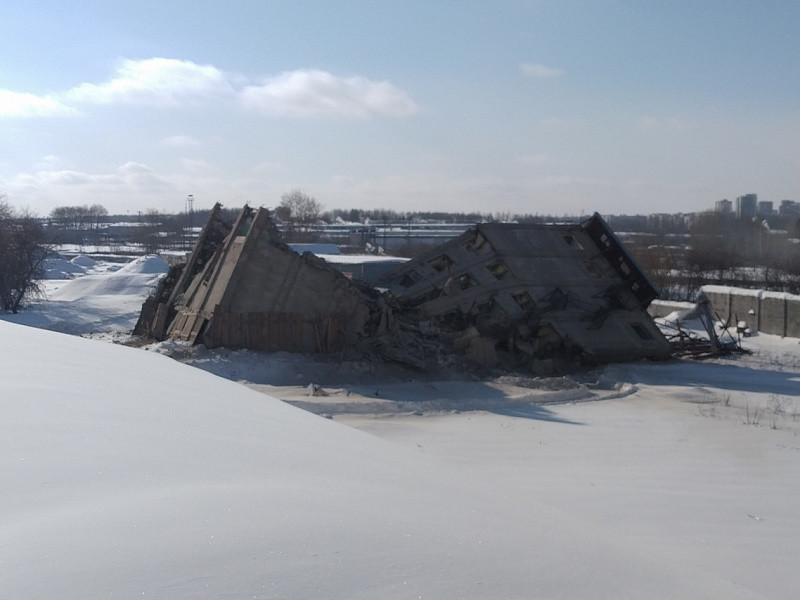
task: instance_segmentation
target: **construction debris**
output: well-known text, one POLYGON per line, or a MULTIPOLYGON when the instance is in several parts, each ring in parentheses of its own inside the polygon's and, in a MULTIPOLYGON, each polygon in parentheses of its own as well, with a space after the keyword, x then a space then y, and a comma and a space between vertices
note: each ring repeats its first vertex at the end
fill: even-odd
POLYGON ((221 222, 218 204, 213 210, 184 269, 171 272, 143 307, 136 333, 159 339, 169 338, 203 344, 256 350, 362 354, 426 369, 451 360, 454 354, 486 368, 520 368, 547 375, 584 365, 647 358, 660 359, 670 355, 670 345, 644 309, 658 293, 598 214, 578 224, 481 224, 392 271, 385 280, 388 291, 382 293, 368 285, 348 278, 311 253, 298 254, 284 244, 266 209, 243 208, 235 224, 221 222))
POLYGON ((688 357, 696 359, 710 358, 733 353, 742 353, 746 352, 741 345, 740 335, 747 335, 738 326, 734 328, 736 335, 731 332, 730 324, 720 319, 718 315, 712 315, 712 309, 710 300, 705 294, 701 292, 694 307, 686 311, 673 313, 673 316, 664 319, 660 322, 666 338, 671 344, 674 357, 688 357), (706 336, 685 325, 699 322, 706 336))

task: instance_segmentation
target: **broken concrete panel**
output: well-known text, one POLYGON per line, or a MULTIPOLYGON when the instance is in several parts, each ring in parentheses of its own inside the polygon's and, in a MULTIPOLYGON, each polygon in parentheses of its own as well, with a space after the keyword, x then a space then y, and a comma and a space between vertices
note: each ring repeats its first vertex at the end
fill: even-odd
POLYGON ((179 295, 184 293, 195 276, 202 270, 217 248, 229 233, 231 228, 230 224, 220 219, 221 203, 215 203, 207 220, 200 232, 194 247, 186 262, 185 267, 182 271, 180 277, 175 283, 169 297, 165 302, 170 305, 174 304, 179 295))

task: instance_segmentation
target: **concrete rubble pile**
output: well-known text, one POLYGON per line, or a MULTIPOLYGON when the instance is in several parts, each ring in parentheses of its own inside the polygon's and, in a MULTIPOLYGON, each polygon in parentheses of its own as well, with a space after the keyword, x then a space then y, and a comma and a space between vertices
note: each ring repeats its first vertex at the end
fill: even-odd
POLYGON ((271 351, 334 353, 400 362, 419 369, 436 368, 456 355, 487 368, 521 369, 546 374, 573 369, 582 365, 669 356, 671 347, 645 310, 658 293, 598 214, 579 224, 481 224, 395 269, 385 279, 386 292, 345 276, 311 253, 298 254, 285 245, 267 210, 244 207, 234 224, 222 223, 216 205, 184 267, 172 269, 152 297, 145 302, 135 333, 158 340, 170 338, 204 345, 271 351))

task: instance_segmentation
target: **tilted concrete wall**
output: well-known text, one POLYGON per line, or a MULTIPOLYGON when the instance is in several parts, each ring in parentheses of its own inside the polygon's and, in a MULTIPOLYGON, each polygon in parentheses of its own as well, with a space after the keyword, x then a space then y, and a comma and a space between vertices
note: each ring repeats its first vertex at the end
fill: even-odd
POLYGON ((776 292, 709 285, 700 289, 710 300, 713 312, 723 320, 728 320, 734 327, 737 321, 744 321, 751 330, 771 334, 792 337, 800 337, 800 296, 776 292))

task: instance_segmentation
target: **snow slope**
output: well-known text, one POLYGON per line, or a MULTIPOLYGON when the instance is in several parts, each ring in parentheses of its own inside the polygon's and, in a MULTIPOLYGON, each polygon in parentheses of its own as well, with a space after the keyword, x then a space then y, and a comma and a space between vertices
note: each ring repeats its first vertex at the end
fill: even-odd
POLYGON ((138 258, 123 266, 90 264, 91 259, 87 257, 76 257, 73 262, 64 262, 73 266, 75 279, 42 281, 45 297, 32 303, 17 315, 0 313, 0 319, 17 323, 79 335, 103 333, 128 334, 133 328, 140 313, 142 304, 162 275, 168 271, 168 264, 155 254, 138 258))
MULTIPOLYGON (((589 484, 637 486, 636 476, 654 465, 646 457, 670 458, 647 451, 647 417, 641 408, 631 407, 629 421, 642 422, 641 446, 614 449, 637 464, 629 471, 622 465, 576 485, 575 476, 559 457, 558 432, 538 430, 548 420, 505 417, 515 428, 509 437, 499 416, 470 424, 468 415, 456 415, 440 445, 456 444, 448 450, 425 453, 418 446, 393 443, 297 409, 237 384, 152 353, 0 322, 0 463, 4 481, 0 493, 0 598, 561 598, 765 598, 771 596, 701 562, 703 547, 689 554, 659 538, 665 528, 681 524, 681 493, 706 495, 702 477, 690 479, 698 491, 674 490, 675 513, 653 532, 624 532, 620 521, 591 508, 599 495, 613 499, 617 490, 589 484), (520 446, 527 448, 508 468, 503 445, 520 446), (565 484, 564 502, 558 502, 559 481, 565 484)), ((569 441, 602 438, 600 423, 589 420, 572 410, 569 441)), ((440 432, 424 417, 416 422, 426 444, 440 432)), ((798 591, 779 565, 774 575, 779 591, 798 591)), ((576 456, 575 469, 603 468, 599 458, 576 456)), ((743 515, 743 536, 766 524, 743 515)), ((597 445, 608 458, 608 439, 597 445)), ((620 503, 620 514, 636 508, 620 503)), ((648 495, 635 497, 645 507, 648 495)), ((787 522, 787 537, 797 535, 787 522)), ((663 472, 648 478, 657 483, 663 472)))

